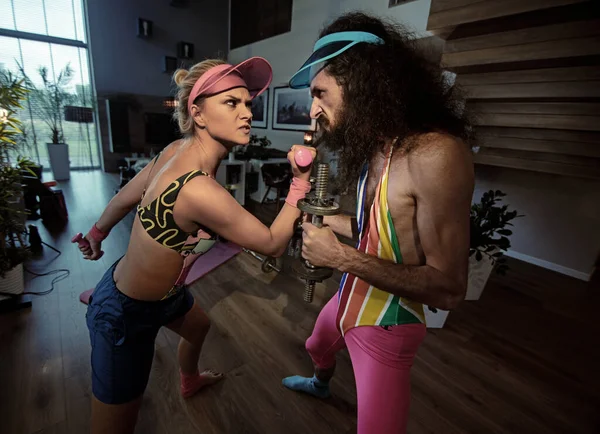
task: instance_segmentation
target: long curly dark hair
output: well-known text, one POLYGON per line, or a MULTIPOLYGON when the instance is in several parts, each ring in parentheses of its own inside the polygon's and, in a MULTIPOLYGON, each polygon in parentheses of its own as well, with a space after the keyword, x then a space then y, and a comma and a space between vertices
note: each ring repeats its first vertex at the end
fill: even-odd
POLYGON ((457 137, 467 144, 473 141, 470 117, 464 106, 464 101, 457 86, 450 87, 443 77, 441 67, 429 61, 424 52, 415 45, 413 35, 401 25, 361 13, 354 12, 343 15, 322 30, 319 37, 333 33, 347 31, 365 31, 376 35, 384 40, 384 44, 360 43, 328 61, 325 66, 326 72, 335 78, 337 83, 342 87, 344 103, 333 129, 323 131, 322 139, 327 147, 337 152, 340 159, 338 185, 353 188, 363 165, 382 149, 385 142, 398 138, 394 146, 410 152, 418 141, 412 139, 423 133, 440 132, 457 137))

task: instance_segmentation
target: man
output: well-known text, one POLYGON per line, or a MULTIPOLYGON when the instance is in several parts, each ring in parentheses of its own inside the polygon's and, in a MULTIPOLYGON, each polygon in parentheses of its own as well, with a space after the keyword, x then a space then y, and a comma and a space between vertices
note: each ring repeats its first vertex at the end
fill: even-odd
POLYGON ((315 373, 312 378, 294 376, 282 380, 286 387, 321 397, 329 396, 329 382, 335 367, 335 352, 348 347, 356 379, 358 408, 358 434, 405 433, 407 424, 410 396, 410 370, 416 353, 426 333, 424 311, 429 306, 445 310, 455 308, 466 294, 469 242, 469 213, 474 181, 473 165, 469 145, 471 128, 459 100, 447 86, 438 67, 429 63, 413 46, 408 34, 400 27, 363 14, 351 13, 339 18, 322 31, 314 52, 289 83, 292 88, 310 87, 313 99, 310 116, 317 119, 323 133, 322 140, 339 155, 340 185, 357 185, 357 224, 345 216, 325 217, 323 229, 304 222, 303 257, 315 265, 338 269, 344 273, 339 290, 320 313, 306 347, 314 363, 315 373), (340 243, 333 232, 349 237, 358 234, 357 249, 340 243))

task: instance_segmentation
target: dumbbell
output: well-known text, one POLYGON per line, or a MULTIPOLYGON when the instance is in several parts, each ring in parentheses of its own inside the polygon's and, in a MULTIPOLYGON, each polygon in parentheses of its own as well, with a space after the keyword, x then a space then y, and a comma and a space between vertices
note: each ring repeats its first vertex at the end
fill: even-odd
MULTIPOLYGON (((89 247, 90 245, 87 239, 85 239, 82 233, 78 233, 72 238, 71 242, 74 243, 78 243, 79 246, 89 247)), ((103 256, 104 252, 102 251, 101 250, 100 254, 97 259, 99 259, 103 256)))
POLYGON ((296 150, 294 155, 294 159, 297 166, 303 168, 307 167, 312 163, 313 159, 312 153, 309 150, 300 148, 300 149, 296 150))
POLYGON ((266 256, 264 259, 253 251, 245 248, 241 249, 262 263, 261 268, 262 272, 267 273, 274 271, 278 273, 282 270, 276 266, 276 259, 270 256, 266 256))
MULTIPOLYGON (((312 224, 320 228, 323 224, 323 216, 337 215, 340 211, 339 206, 327 192, 329 173, 329 164, 319 164, 317 168, 317 174, 314 191, 303 199, 298 201, 298 208, 305 214, 312 216, 311 220, 312 224)), ((332 276, 334 270, 324 267, 316 267, 308 261, 302 258, 302 259, 293 263, 292 268, 295 273, 305 281, 305 287, 304 300, 309 303, 312 302, 316 283, 324 280, 332 276)), ((296 221, 294 228, 295 232, 288 248, 288 254, 295 258, 300 259, 302 240, 302 233, 301 228, 303 217, 296 221)), ((309 151, 301 150, 295 152, 295 161, 298 166, 307 167, 312 161, 312 155, 309 151)))
MULTIPOLYGON (((280 272, 281 270, 277 267, 275 258, 268 256, 263 258, 254 252, 248 249, 244 248, 242 250, 249 254, 256 259, 262 262, 261 269, 264 273, 268 273, 273 271, 280 272)), ((294 160, 298 167, 304 168, 309 166, 312 163, 313 159, 311 152, 308 150, 302 148, 295 151, 294 156, 294 160)), ((300 235, 301 233, 301 221, 302 220, 298 219, 295 226, 300 222, 300 235)))

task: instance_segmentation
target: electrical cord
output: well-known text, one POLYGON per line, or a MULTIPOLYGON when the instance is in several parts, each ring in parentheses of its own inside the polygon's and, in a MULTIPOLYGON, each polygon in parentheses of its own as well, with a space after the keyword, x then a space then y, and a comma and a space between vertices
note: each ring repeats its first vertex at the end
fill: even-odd
MULTIPOLYGON (((24 270, 29 273, 35 276, 30 280, 33 280, 39 277, 49 276, 59 274, 52 279, 50 289, 43 291, 26 291, 20 294, 15 294, 3 292, 0 292, 0 295, 16 296, 17 295, 38 295, 38 296, 50 294, 54 289, 55 284, 65 279, 70 275, 70 271, 67 269, 58 269, 54 270, 44 273, 38 273, 34 271, 30 270, 24 265, 24 270)), ((41 242, 42 244, 48 247, 58 253, 55 257, 48 261, 44 266, 47 266, 51 262, 55 261, 60 255, 61 257, 62 252, 54 247, 42 241, 41 242)))

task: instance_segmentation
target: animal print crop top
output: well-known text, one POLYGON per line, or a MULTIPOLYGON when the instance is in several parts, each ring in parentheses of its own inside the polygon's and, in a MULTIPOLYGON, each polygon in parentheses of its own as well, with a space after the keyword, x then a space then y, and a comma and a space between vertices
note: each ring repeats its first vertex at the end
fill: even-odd
MULTIPOLYGON (((144 229, 153 239, 166 247, 176 251, 185 256, 190 253, 197 254, 205 253, 213 246, 217 239, 217 235, 208 229, 202 227, 200 231, 190 233, 183 230, 175 222, 173 212, 177 197, 182 187, 191 180, 198 176, 210 176, 201 170, 194 170, 181 176, 174 181, 154 200, 145 206, 138 205, 137 214, 144 229)), ((147 190, 143 189, 142 200, 147 190)), ((153 166, 158 158, 160 154, 154 159, 153 166)))

